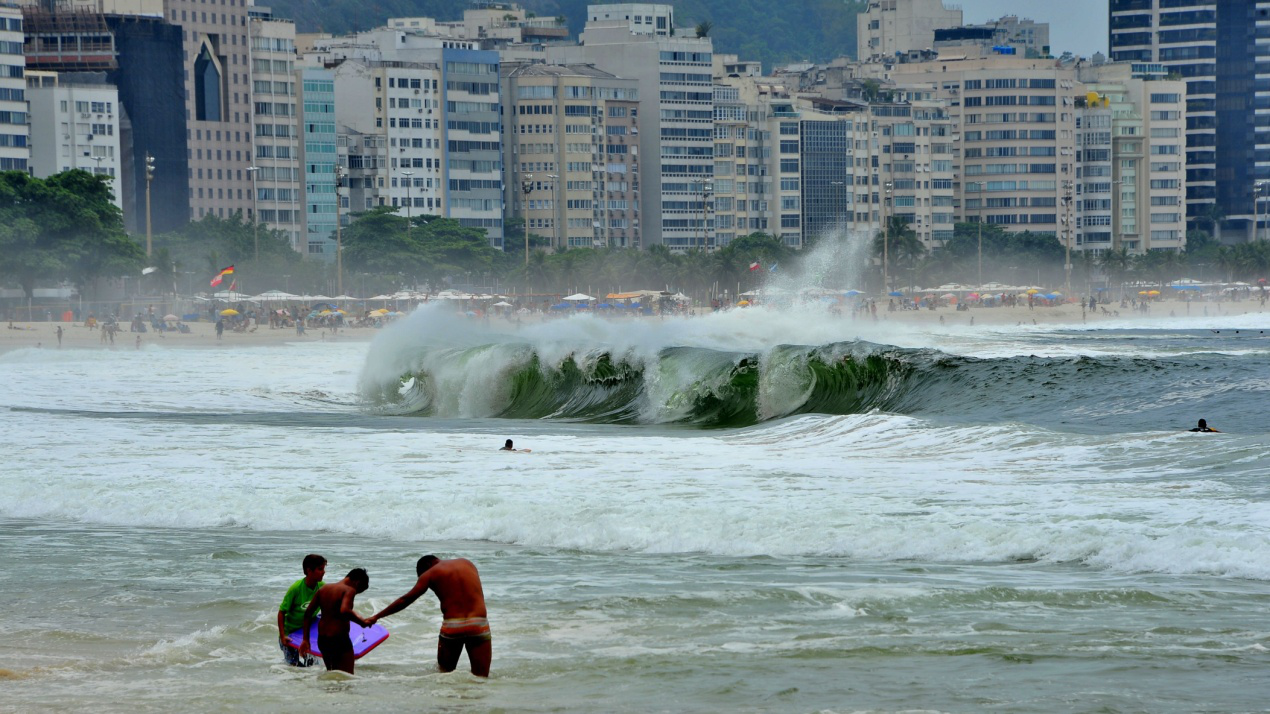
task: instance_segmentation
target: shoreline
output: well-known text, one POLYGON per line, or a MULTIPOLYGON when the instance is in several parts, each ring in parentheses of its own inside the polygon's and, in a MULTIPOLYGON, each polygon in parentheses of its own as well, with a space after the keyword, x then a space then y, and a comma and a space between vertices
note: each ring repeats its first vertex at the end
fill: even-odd
MULTIPOLYGON (((59 348, 56 329, 60 325, 63 330, 61 349, 143 349, 151 344, 188 349, 213 349, 309 342, 360 342, 372 340, 381 330, 374 328, 343 327, 336 333, 319 327, 307 328, 305 335, 297 335, 293 328, 269 328, 266 324, 245 332, 226 331, 220 340, 216 339, 214 322, 186 322, 191 332, 131 333, 124 322, 116 334, 114 343, 103 342, 100 328, 88 328, 81 322, 13 322, 10 330, 7 325, 0 327, 0 353, 26 348, 59 348)), ((876 323, 932 324, 952 327, 1063 324, 1095 324, 1099 322, 1197 317, 1224 317, 1257 314, 1270 315, 1270 309, 1256 301, 1239 302, 1206 302, 1164 301, 1151 303, 1151 313, 1143 314, 1131 308, 1120 309, 1117 303, 1099 306, 1099 313, 1083 313, 1079 304, 1049 306, 975 307, 959 312, 953 308, 887 311, 887 304, 878 301, 876 323)), ((872 321, 872 314, 853 317, 851 311, 844 311, 842 315, 831 319, 872 321)), ((711 314, 708 309, 695 308, 697 318, 711 314)), ((544 318, 540 314, 525 316, 535 322, 544 318)))

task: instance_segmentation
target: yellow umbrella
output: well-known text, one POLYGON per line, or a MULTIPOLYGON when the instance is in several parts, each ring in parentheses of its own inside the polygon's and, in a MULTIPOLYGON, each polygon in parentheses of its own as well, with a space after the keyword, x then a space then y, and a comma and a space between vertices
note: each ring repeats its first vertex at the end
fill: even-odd
POLYGON ((389 311, 383 308, 381 308, 370 312, 369 315, 376 316, 381 316, 389 313, 389 311))
POLYGON ((239 312, 233 309, 226 309, 218 313, 222 316, 232 316, 239 315, 239 312))
POLYGON ((747 300, 742 300, 737 303, 738 306, 747 306, 751 303, 747 300))
POLYGON ((1025 292, 1030 295, 1034 295, 1039 293, 1041 292, 1037 289, 1032 288, 1034 289, 1029 289, 1025 292))
POLYGON ((325 316, 333 314, 332 310, 326 309, 328 310, 324 310, 319 313, 320 316, 325 316))
POLYGON ((1156 290, 1152 290, 1147 293, 1147 294, 1151 296, 1156 296, 1160 295, 1160 292, 1156 290))

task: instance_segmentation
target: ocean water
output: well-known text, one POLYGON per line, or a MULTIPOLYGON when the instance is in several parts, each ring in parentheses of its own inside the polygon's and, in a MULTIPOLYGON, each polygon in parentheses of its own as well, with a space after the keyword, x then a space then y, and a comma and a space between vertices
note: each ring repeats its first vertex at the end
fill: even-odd
POLYGON ((426 309, 367 341, 192 350, 21 350, 0 354, 0 632, 0 711, 293 711, 298 710, 790 712, 1266 712, 1270 627, 1270 315, 1164 318, 1062 326, 948 326, 847 321, 808 311, 749 310, 697 318, 614 322, 585 316, 518 327, 467 321, 426 309), (419 554, 469 557, 481 568, 494 634, 493 677, 435 672, 436 601, 430 594, 384 623, 393 635, 348 677, 282 666, 276 640, 276 605, 309 551, 325 554, 331 579, 356 566, 372 575, 358 611, 378 610, 409 588, 419 554), (1201 416, 1223 433, 1185 432, 1201 416), (506 437, 533 453, 497 452, 506 437))

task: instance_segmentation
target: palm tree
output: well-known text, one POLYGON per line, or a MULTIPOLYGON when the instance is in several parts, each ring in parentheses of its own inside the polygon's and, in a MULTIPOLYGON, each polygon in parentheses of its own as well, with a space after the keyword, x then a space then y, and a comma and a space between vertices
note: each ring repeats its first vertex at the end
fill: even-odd
POLYGON ((708 36, 714 25, 708 20, 703 20, 696 25, 696 37, 700 38, 704 38, 708 36))
POLYGON ((1129 271, 1132 264, 1132 259, 1126 248, 1122 246, 1118 249, 1110 250, 1103 252, 1098 259, 1099 266, 1107 276, 1110 283, 1122 286, 1122 294, 1124 280, 1129 271))

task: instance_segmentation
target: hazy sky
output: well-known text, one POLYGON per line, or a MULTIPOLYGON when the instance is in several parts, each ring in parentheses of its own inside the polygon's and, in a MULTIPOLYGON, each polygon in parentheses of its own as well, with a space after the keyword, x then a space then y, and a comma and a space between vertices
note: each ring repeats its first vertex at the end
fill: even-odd
POLYGON ((1108 0, 945 0, 945 6, 961 5, 966 23, 979 23, 1008 14, 1012 14, 1050 24, 1052 53, 1056 56, 1067 50, 1082 56, 1089 56, 1098 51, 1107 54, 1108 36, 1108 0))

